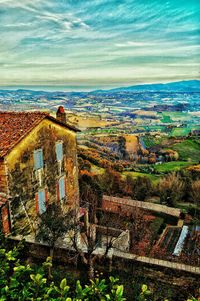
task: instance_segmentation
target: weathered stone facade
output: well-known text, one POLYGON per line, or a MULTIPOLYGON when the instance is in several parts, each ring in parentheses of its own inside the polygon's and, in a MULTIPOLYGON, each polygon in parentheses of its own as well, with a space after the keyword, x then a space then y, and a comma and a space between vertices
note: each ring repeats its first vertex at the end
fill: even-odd
POLYGON ((25 235, 35 231, 40 219, 40 213, 38 207, 38 193, 45 191, 45 206, 53 202, 60 202, 62 208, 65 213, 70 209, 77 209, 79 205, 78 172, 77 161, 77 156, 76 133, 72 130, 47 118, 45 118, 28 133, 4 158, 4 163, 0 167, 0 176, 3 180, 3 175, 7 182, 0 181, 0 192, 3 191, 7 194, 9 201, 10 221, 12 233, 25 235), (34 151, 41 150, 43 157, 43 167, 38 169, 35 166, 34 151), (62 159, 58 161, 56 150, 56 143, 62 143, 62 159), (64 185, 63 198, 59 199, 60 192, 59 181, 62 177, 64 185))

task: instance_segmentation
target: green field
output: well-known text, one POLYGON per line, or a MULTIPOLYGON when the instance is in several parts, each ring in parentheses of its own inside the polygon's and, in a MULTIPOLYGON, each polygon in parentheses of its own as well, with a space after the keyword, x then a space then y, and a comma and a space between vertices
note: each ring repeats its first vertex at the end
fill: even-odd
POLYGON ((159 120, 163 123, 173 123, 173 121, 169 115, 164 115, 163 113, 163 116, 161 120, 159 120))
POLYGON ((179 159, 182 160, 198 163, 200 160, 200 142, 188 139, 184 141, 173 145, 171 148, 179 153, 179 159))
POLYGON ((188 136, 191 130, 190 128, 186 127, 182 128, 174 128, 171 133, 171 136, 174 137, 183 137, 188 136))
POLYGON ((159 176, 145 173, 139 172, 123 172, 122 175, 125 176, 129 175, 133 177, 133 178, 142 177, 146 177, 150 179, 153 183, 155 183, 159 182, 160 178, 159 176))
POLYGON ((140 138, 144 141, 146 147, 149 148, 157 145, 161 145, 164 140, 166 140, 166 138, 162 137, 156 137, 148 135, 144 136, 140 138))
POLYGON ((150 125, 148 126, 144 126, 145 131, 149 132, 150 131, 151 132, 152 131, 165 132, 165 128, 167 127, 160 125, 150 125))
POLYGON ((191 116, 187 113, 183 112, 185 113, 182 112, 173 111, 169 112, 164 112, 161 114, 169 116, 171 119, 176 120, 190 120, 191 118, 191 116))
POLYGON ((190 166, 191 164, 190 162, 180 161, 174 161, 170 162, 167 162, 160 164, 154 166, 156 172, 163 173, 167 173, 173 171, 177 171, 183 168, 190 166))
POLYGON ((196 125, 197 126, 193 125, 190 125, 186 127, 174 128, 171 132, 171 136, 174 137, 185 137, 189 135, 192 130, 200 130, 200 126, 196 125))

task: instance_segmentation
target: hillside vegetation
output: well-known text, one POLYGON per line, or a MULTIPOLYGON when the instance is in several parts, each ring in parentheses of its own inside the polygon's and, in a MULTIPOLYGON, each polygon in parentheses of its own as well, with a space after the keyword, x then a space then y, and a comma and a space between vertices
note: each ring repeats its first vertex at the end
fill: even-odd
POLYGON ((195 141, 193 140, 187 139, 179 143, 173 145, 171 148, 179 153, 179 156, 180 160, 186 161, 199 162, 200 158, 200 142, 199 140, 195 141))

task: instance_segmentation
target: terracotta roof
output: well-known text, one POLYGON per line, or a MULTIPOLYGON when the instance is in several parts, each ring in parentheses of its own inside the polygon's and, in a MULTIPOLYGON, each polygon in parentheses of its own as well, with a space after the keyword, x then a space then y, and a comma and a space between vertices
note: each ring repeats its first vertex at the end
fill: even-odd
POLYGON ((44 112, 18 112, 10 111, 12 112, 5 111, 1 111, 0 114, 0 157, 2 158, 20 141, 37 125, 45 118, 46 118, 63 126, 74 131, 78 131, 77 129, 69 125, 66 125, 55 119, 55 118, 44 112))

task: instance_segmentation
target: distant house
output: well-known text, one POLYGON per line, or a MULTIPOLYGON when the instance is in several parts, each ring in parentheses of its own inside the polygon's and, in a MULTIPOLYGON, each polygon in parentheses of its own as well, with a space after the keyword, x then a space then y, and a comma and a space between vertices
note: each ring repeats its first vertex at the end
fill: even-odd
POLYGON ((192 130, 191 129, 190 136, 200 136, 200 130, 196 129, 192 130))
POLYGON ((36 229, 40 215, 45 212, 48 205, 53 202, 57 202, 61 205, 64 212, 70 209, 76 209, 79 205, 78 173, 77 162, 77 154, 76 135, 77 129, 65 123, 66 119, 66 115, 63 107, 59 107, 57 114, 57 119, 44 112, 0 112, 0 211, 3 230, 5 234, 13 233, 18 234, 29 234, 36 229))

